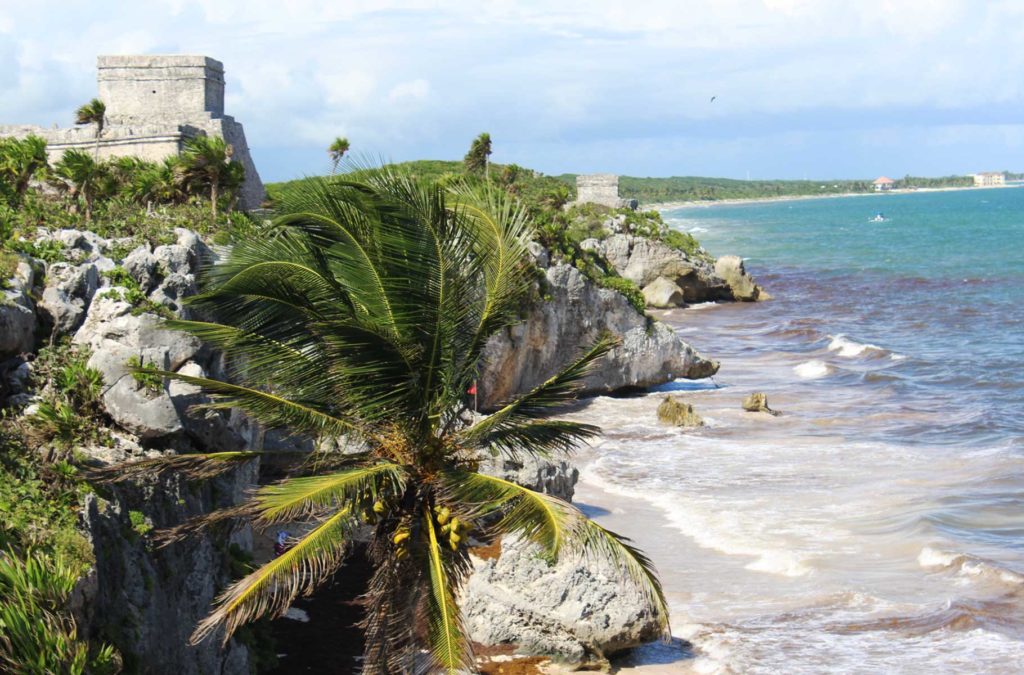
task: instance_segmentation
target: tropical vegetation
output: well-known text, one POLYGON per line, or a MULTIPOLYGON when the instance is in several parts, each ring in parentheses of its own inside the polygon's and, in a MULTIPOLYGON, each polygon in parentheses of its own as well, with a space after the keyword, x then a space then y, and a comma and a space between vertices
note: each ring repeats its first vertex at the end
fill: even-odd
POLYGON ((340 162, 350 148, 350 144, 347 138, 340 137, 336 137, 332 143, 328 147, 327 151, 332 163, 332 173, 336 173, 340 162))
POLYGON ((464 159, 464 164, 467 171, 473 174, 488 174, 489 157, 492 153, 492 142, 489 133, 484 132, 474 139, 469 150, 464 159))
MULTIPOLYGON (((598 428, 551 417, 574 397, 582 377, 616 342, 603 337, 560 373, 484 418, 473 414, 467 392, 476 379, 484 344, 493 333, 519 321, 521 303, 534 276, 526 262, 531 230, 529 215, 506 192, 485 184, 423 182, 394 169, 363 170, 357 178, 309 179, 280 195, 273 235, 239 242, 209 273, 206 287, 191 303, 212 321, 170 321, 169 326, 191 333, 228 354, 231 381, 158 373, 206 389, 217 408, 240 408, 265 424, 317 439, 318 452, 297 462, 285 480, 260 487, 241 505, 212 513, 162 533, 169 542, 203 529, 247 521, 262 529, 289 523, 300 531, 286 551, 227 588, 192 637, 226 639, 247 622, 264 615, 281 615, 300 593, 311 593, 341 565, 359 526, 373 528, 367 553, 374 569, 366 595, 364 674, 472 668, 472 655, 455 597, 470 568, 469 549, 505 534, 531 540, 548 559, 574 554, 606 559, 629 577, 667 630, 665 601, 650 561, 624 539, 594 523, 566 501, 476 471, 481 454, 560 456, 599 432, 598 428)), ((99 479, 119 480, 166 471, 182 471, 198 480, 253 458, 255 452, 216 452, 146 460, 100 473, 99 479)))

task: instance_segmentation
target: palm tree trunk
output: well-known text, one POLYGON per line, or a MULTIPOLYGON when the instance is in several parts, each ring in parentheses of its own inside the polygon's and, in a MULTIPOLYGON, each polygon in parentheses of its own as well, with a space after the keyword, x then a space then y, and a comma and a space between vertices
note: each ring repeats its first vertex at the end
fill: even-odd
POLYGON ((217 207, 219 194, 218 185, 218 181, 216 178, 211 181, 211 213, 213 217, 217 217, 218 209, 217 207))

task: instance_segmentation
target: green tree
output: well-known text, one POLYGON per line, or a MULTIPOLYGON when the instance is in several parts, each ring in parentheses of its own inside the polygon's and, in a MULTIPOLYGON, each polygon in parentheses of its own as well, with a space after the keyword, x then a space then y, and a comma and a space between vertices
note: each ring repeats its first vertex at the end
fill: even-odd
POLYGON ((96 197, 108 187, 109 171, 106 165, 97 161, 87 153, 74 149, 70 149, 65 152, 54 168, 54 173, 62 180, 58 185, 67 191, 76 204, 80 198, 84 206, 84 216, 87 221, 91 221, 96 197))
POLYGON ((469 150, 464 159, 464 166, 467 171, 472 174, 488 174, 488 159, 492 152, 492 142, 489 134, 485 132, 474 139, 469 150))
POLYGON ((38 136, 31 135, 23 139, 5 138, 0 139, 0 196, 10 207, 16 207, 21 204, 33 176, 47 165, 46 141, 38 136))
POLYGON ((350 144, 347 138, 337 137, 328 147, 327 151, 332 163, 332 174, 337 172, 338 166, 341 160, 350 148, 350 144))
POLYGON ((197 185, 209 190, 212 215, 217 216, 221 189, 226 181, 233 180, 237 175, 238 168, 231 167, 233 152, 233 147, 221 137, 211 136, 199 136, 187 141, 182 157, 189 177, 197 185))
POLYGON ((105 125, 105 104, 99 99, 95 98, 77 109, 75 115, 75 124, 96 124, 94 156, 98 155, 99 140, 105 125))
MULTIPOLYGON (((480 453, 487 448, 510 457, 558 455, 600 432, 596 427, 549 417, 573 398, 590 367, 616 344, 604 338, 559 373, 485 418, 475 418, 467 407, 484 347, 492 334, 516 323, 532 277, 525 258, 530 232, 528 217, 507 194, 497 189, 443 188, 388 170, 361 172, 358 181, 310 179, 283 193, 274 236, 242 241, 210 271, 206 288, 191 304, 218 322, 173 321, 168 324, 225 351, 232 366, 233 382, 159 372, 163 376, 203 387, 221 409, 240 408, 264 424, 318 439, 319 452, 299 462, 284 481, 260 487, 243 504, 190 521, 164 534, 171 541, 201 529, 247 519, 260 529, 303 520, 302 532, 285 552, 227 588, 192 637, 197 641, 216 634, 225 640, 240 626, 262 615, 280 615, 299 593, 311 592, 340 566, 357 526, 373 526, 368 555, 374 570, 366 595, 364 674, 411 672, 425 649, 432 670, 453 673, 472 666, 472 656, 456 602, 457 590, 469 572, 468 535, 485 542, 500 534, 516 534, 536 543, 550 559, 569 552, 605 557, 631 578, 667 629, 665 601, 650 562, 621 538, 594 523, 569 503, 475 471, 480 453)), ((117 467, 101 475, 118 479, 177 469, 204 478, 258 454, 254 452, 219 452, 154 459, 117 467)))

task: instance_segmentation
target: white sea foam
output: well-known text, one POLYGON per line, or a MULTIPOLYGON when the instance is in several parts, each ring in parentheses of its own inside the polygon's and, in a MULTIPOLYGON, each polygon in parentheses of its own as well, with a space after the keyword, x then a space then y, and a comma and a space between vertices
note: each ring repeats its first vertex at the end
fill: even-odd
POLYGON ((816 359, 799 364, 793 368, 794 372, 800 377, 804 379, 816 379, 824 377, 833 372, 833 368, 824 362, 816 359))
POLYGON ((709 506, 676 494, 660 492, 656 493, 625 487, 604 479, 594 464, 584 468, 586 482, 593 484, 610 493, 645 501, 655 506, 663 512, 670 526, 692 539, 699 546, 729 555, 752 557, 756 559, 745 566, 748 570, 788 577, 804 576, 814 571, 802 556, 781 546, 754 537, 744 518, 749 515, 724 509, 717 505, 709 506))
POLYGON ((1024 575, 1005 568, 993 561, 968 554, 955 552, 942 551, 929 547, 924 547, 918 557, 918 563, 925 568, 941 568, 955 570, 961 577, 986 581, 994 581, 1014 587, 1024 585, 1024 575))
POLYGON ((836 352, 838 356, 850 358, 859 356, 863 354, 867 351, 886 351, 881 347, 868 343, 861 343, 839 334, 835 336, 829 336, 832 338, 828 346, 828 350, 836 352))

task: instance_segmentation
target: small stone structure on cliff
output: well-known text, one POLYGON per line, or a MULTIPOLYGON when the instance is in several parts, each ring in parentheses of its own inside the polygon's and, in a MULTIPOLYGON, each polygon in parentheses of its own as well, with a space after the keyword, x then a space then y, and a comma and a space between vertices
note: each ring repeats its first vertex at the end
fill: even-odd
POLYGON ((116 55, 97 57, 99 99, 106 105, 106 123, 97 139, 95 125, 50 129, 29 125, 0 125, 0 136, 22 137, 36 135, 46 139, 51 162, 57 160, 67 150, 73 148, 95 153, 101 158, 135 155, 150 162, 181 153, 187 140, 201 135, 220 136, 233 147, 233 159, 244 164, 245 176, 239 204, 242 209, 258 208, 264 197, 264 188, 250 154, 242 125, 224 113, 225 85, 223 63, 209 57, 194 55, 116 55))
POLYGON ((576 179, 578 204, 593 203, 615 208, 628 207, 635 210, 638 205, 637 200, 620 198, 618 191, 618 176, 613 174, 593 174, 589 175, 579 175, 576 179))

